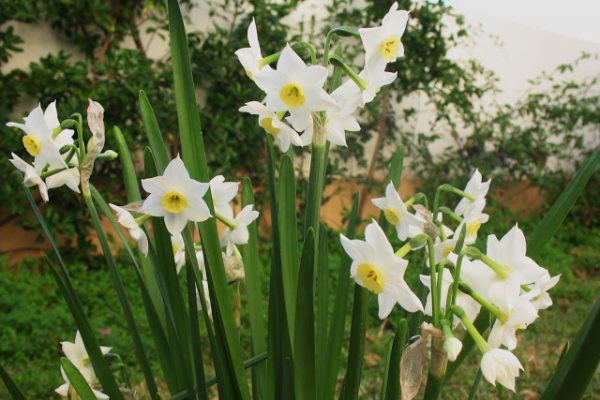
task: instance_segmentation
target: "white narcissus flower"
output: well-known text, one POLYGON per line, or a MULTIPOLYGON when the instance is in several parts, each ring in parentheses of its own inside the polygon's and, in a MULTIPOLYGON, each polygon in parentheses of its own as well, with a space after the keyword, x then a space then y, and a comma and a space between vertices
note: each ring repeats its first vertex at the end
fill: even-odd
POLYGON ((178 156, 169 163, 162 176, 145 179, 141 181, 143 189, 151 194, 144 201, 141 208, 141 212, 156 217, 164 217, 165 224, 171 235, 177 235, 183 230, 188 221, 202 222, 210 217, 210 211, 203 198, 209 187, 209 183, 202 183, 190 178, 189 174, 183 162, 178 156))
MULTIPOLYGON (((450 253, 454 252, 456 246, 458 242, 458 237, 456 234, 456 237, 452 237, 445 240, 436 239, 434 246, 434 260, 436 264, 440 263, 448 257, 450 253)), ((429 258, 427 258, 427 263, 429 263, 429 258)))
POLYGON ((129 235, 135 240, 139 249, 143 254, 147 256, 149 248, 148 239, 144 231, 138 224, 132 214, 124 208, 117 206, 113 204, 108 204, 115 212, 117 216, 117 222, 121 225, 128 230, 129 235))
POLYGON ((464 226, 466 230, 465 235, 465 244, 472 244, 476 241, 478 232, 482 224, 486 223, 489 219, 489 215, 484 213, 473 213, 466 216, 463 221, 456 230, 459 234, 461 230, 464 226))
POLYGON ((237 195, 239 184, 238 182, 226 182, 223 175, 217 175, 211 179, 209 183, 215 211, 229 219, 233 218, 233 211, 230 203, 235 197, 237 195))
POLYGON ((25 186, 30 187, 37 186, 41 196, 44 201, 49 202, 48 189, 45 183, 40 176, 37 170, 31 165, 26 162, 14 153, 11 153, 12 158, 9 161, 18 169, 24 173, 24 180, 23 182, 25 186))
POLYGON ((180 233, 171 237, 172 248, 174 257, 174 261, 176 266, 176 272, 179 273, 184 265, 186 261, 185 256, 185 245, 183 237, 180 233))
POLYGON ((515 391, 515 380, 519 375, 519 371, 524 368, 514 354, 508 350, 495 348, 487 351, 483 355, 480 366, 483 375, 486 380, 495 386, 496 382, 498 382, 510 390, 515 391))
POLYGON ((379 318, 383 319, 387 317, 396 303, 409 312, 423 311, 423 307, 419 299, 412 291, 404 280, 404 274, 408 265, 408 261, 395 255, 392 247, 380 226, 374 221, 365 229, 365 240, 351 240, 342 234, 340 237, 343 248, 352 260, 350 271, 352 276, 359 285, 378 295, 379 309, 379 318))
MULTIPOLYGON (((93 367, 91 363, 86 349, 79 331, 77 331, 74 343, 66 341, 61 342, 62 350, 67 359, 76 367, 88 383, 92 384, 96 381, 96 376, 93 367)), ((100 346, 100 350, 103 355, 108 353, 111 349, 110 347, 100 346)))
POLYGON ((250 79, 254 79, 254 76, 263 68, 270 69, 269 65, 261 66, 261 61, 263 58, 260 45, 258 38, 256 24, 254 18, 248 28, 247 33, 247 37, 250 47, 238 49, 235 53, 250 79))
POLYGON ((462 349, 462 342, 455 337, 447 337, 443 343, 443 347, 446 352, 448 360, 452 362, 456 360, 462 349))
POLYGON ((359 74, 359 78, 363 80, 366 88, 360 88, 357 83, 350 79, 343 83, 336 91, 339 90, 338 95, 348 99, 352 102, 360 101, 358 106, 362 106, 372 101, 379 92, 381 88, 393 82, 397 78, 397 73, 388 72, 374 69, 372 66, 366 66, 359 74))
POLYGON ((247 243, 249 239, 248 225, 258 218, 260 212, 253 210, 253 205, 248 205, 244 207, 232 221, 234 227, 227 227, 223 232, 221 236, 221 244, 226 247, 226 253, 228 256, 234 253, 234 245, 242 245, 247 243))
POLYGON ((392 181, 386 186, 385 197, 372 199, 372 203, 377 207, 382 210, 386 219, 391 225, 395 226, 398 238, 403 241, 408 238, 412 238, 422 233, 426 221, 421 216, 410 213, 401 198, 392 181))
POLYGON ((456 213, 464 217, 467 217, 472 214, 481 214, 485 206, 486 202, 485 198, 489 190, 491 179, 483 183, 481 174, 478 170, 476 170, 465 187, 464 192, 474 197, 474 201, 463 197, 459 202, 455 209, 456 213))
MULTIPOLYGON (((54 391, 62 397, 69 398, 69 393, 71 389, 71 385, 69 380, 62 366, 61 365, 60 372, 61 370, 61 375, 65 383, 56 389, 54 391)), ((99 391, 92 388, 92 391, 97 400, 108 400, 109 396, 99 391)))
POLYGON ((534 305, 531 303, 531 299, 539 294, 539 290, 536 289, 519 296, 515 302, 510 302, 506 301, 493 303, 508 317, 504 322, 497 318, 490 332, 488 340, 491 347, 498 347, 502 345, 506 346, 509 350, 514 350, 517 345, 516 331, 526 329, 529 324, 533 323, 538 316, 538 312, 534 305))
POLYGON ((398 58, 404 56, 404 48, 401 42, 401 38, 406 28, 408 20, 408 11, 402 10, 398 10, 398 5, 395 1, 390 8, 387 14, 383 17, 381 26, 369 28, 362 28, 358 30, 365 50, 366 65, 373 65, 379 68, 383 69, 387 63, 395 61, 398 58))
MULTIPOLYGON (((202 289, 204 296, 204 300, 207 307, 207 314, 212 320, 212 310, 210 296, 209 291, 209 287, 207 279, 205 265, 203 252, 199 250, 196 254, 197 261, 202 275, 202 289)), ((200 296, 200 291, 196 288, 196 296, 197 306, 199 310, 202 310, 202 304, 200 296)))
POLYGON ((539 265, 532 259, 526 255, 526 239, 521 229, 516 224, 512 229, 503 236, 499 241, 495 235, 488 235, 486 255, 491 259, 505 268, 510 275, 514 275, 520 280, 520 284, 529 284, 538 281, 547 275, 547 270, 539 265))
POLYGON ((263 104, 256 101, 246 103, 239 111, 249 113, 254 115, 258 115, 258 123, 266 132, 272 136, 282 152, 287 152, 291 144, 302 147, 303 143, 298 133, 278 117, 276 113, 271 111, 263 104))
POLYGON ((535 290, 539 290, 539 294, 530 300, 536 309, 541 310, 549 308, 553 303, 548 293, 548 291, 554 287, 558 282, 561 276, 559 275, 552 277, 548 273, 544 277, 530 285, 530 289, 535 290))
POLYGON ((266 94, 266 107, 273 112, 289 112, 290 116, 286 118, 297 131, 304 131, 309 125, 312 118, 312 112, 324 111, 331 106, 335 106, 335 102, 323 88, 329 72, 326 67, 315 65, 307 66, 288 44, 278 59, 276 70, 262 70, 255 75, 255 82, 266 94))
POLYGON ((77 167, 65 169, 57 173, 51 175, 46 178, 46 182, 48 189, 58 188, 66 185, 68 188, 77 193, 80 193, 79 184, 80 186, 80 172, 77 167))
POLYGON ((6 126, 20 128, 25 134, 22 139, 23 144, 28 153, 35 158, 33 164, 37 171, 40 171, 47 166, 52 169, 67 167, 61 155, 59 150, 66 145, 72 145, 74 142, 73 137, 74 131, 70 129, 59 130, 55 136, 54 131, 59 129, 60 125, 57 114, 56 107, 56 101, 50 103, 44 112, 39 104, 35 109, 30 112, 28 116, 24 118, 24 124, 11 122, 7 123, 6 126))
MULTIPOLYGON (((467 317, 471 321, 476 318, 482 306, 469 296, 460 291, 457 291, 457 296, 455 304, 459 306, 464 310, 467 317)), ((448 292, 452 287, 453 282, 453 277, 449 270, 444 269, 441 282, 437 281, 439 286, 441 283, 441 293, 440 304, 441 308, 446 308, 446 303, 448 292)), ((429 290, 424 311, 426 315, 432 315, 431 279, 430 275, 420 275, 420 280, 429 290)), ((453 325, 461 323, 460 318, 454 316, 453 325)), ((465 261, 464 258, 461 264, 464 266, 465 261)))

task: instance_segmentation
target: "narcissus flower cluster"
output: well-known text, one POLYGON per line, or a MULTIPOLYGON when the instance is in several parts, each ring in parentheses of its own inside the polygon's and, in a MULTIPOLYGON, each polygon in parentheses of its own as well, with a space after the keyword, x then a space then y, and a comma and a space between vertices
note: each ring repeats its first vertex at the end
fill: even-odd
POLYGON ((443 350, 450 361, 455 361, 462 349, 459 330, 465 329, 472 336, 482 353, 481 368, 484 377, 493 384, 497 382, 514 391, 515 379, 523 368, 512 352, 517 347, 517 332, 525 329, 537 319, 539 310, 547 308, 552 304, 548 291, 560 280, 558 276, 552 277, 547 270, 526 255, 526 239, 517 224, 500 239, 489 234, 484 251, 475 246, 480 226, 489 220, 484 211, 490 181, 483 181, 480 172, 476 170, 463 190, 444 184, 437 191, 432 210, 428 209, 427 197, 419 193, 403 202, 393 183, 387 185, 384 197, 373 199, 373 204, 382 211, 383 228, 374 220, 366 227, 364 240, 351 240, 341 234, 341 245, 352 260, 350 274, 357 284, 378 296, 380 318, 387 318, 396 304, 408 312, 424 312, 444 335, 443 350), (424 306, 404 278, 410 262, 405 258, 409 253, 424 248, 424 262, 430 274, 420 274, 420 281, 429 291, 424 306), (494 320, 485 340, 472 323, 483 309, 491 314, 494 320), (445 192, 460 196, 460 200, 453 210, 440 205, 440 198, 445 192), (404 244, 395 252, 386 235, 391 233, 404 244), (446 226, 445 222, 457 225, 454 230, 446 226))

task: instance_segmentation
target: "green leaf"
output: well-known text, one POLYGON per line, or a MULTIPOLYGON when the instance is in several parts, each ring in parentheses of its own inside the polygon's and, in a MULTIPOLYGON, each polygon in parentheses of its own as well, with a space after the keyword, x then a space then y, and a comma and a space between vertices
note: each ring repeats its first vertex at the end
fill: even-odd
POLYGON ((0 365, 0 378, 3 382, 13 400, 25 400, 26 398, 20 389, 12 379, 2 365, 0 365))
POLYGON ((329 311, 329 297, 328 288, 329 270, 328 255, 329 257, 327 235, 325 230, 325 226, 322 224, 318 242, 316 272, 316 331, 315 335, 316 349, 316 365, 317 387, 323 388, 324 384, 326 366, 327 364, 326 360, 328 347, 327 338, 327 334, 329 311))
POLYGON ((70 385, 74 388, 78 395, 81 400, 96 400, 96 396, 87 382, 81 373, 71 362, 71 361, 64 357, 61 357, 60 361, 63 369, 69 381, 70 385))
POLYGON ((600 297, 596 301, 591 311, 563 357, 553 375, 540 400, 558 400, 563 399, 576 400, 581 398, 594 375, 600 361, 600 310, 600 297))
POLYGON ((366 290, 357 284, 355 284, 354 298, 348 355, 348 364, 340 398, 342 400, 357 400, 364 359, 365 336, 367 323, 368 293, 366 290))
POLYGON ((153 109, 144 91, 139 91, 139 103, 142 119, 149 145, 153 152, 156 163, 157 170, 162 174, 169 162, 168 152, 153 109))
POLYGON ((298 278, 298 245, 296 211, 296 193, 294 171, 292 162, 289 156, 285 155, 282 159, 280 168, 278 192, 279 210, 278 226, 280 245, 280 254, 284 297, 288 326, 290 333, 290 342, 294 343, 295 312, 296 308, 295 304, 298 278))
POLYGON ((55 267, 49 259, 47 259, 51 271, 75 321, 75 323, 80 333, 89 357, 98 378, 103 388, 103 392, 110 396, 113 400, 122 400, 123 397, 106 360, 101 353, 100 348, 87 318, 85 314, 80 300, 74 289, 67 269, 56 242, 49 229, 29 189, 24 186, 24 191, 31 207, 46 236, 57 259, 61 268, 60 273, 55 267))
MULTIPOLYGON (((248 313, 250 322, 250 329, 253 353, 257 354, 266 352, 266 341, 265 312, 262 302, 263 267, 260 262, 257 239, 258 234, 257 229, 258 221, 254 221, 248 226, 249 234, 249 239, 247 244, 243 248, 243 259, 245 274, 245 283, 248 313)), ((252 369, 252 387, 254 399, 261 399, 266 397, 266 364, 261 364, 252 369)), ((249 178, 244 178, 243 182, 242 197, 242 206, 253 205, 255 204, 252 186, 249 178)))
POLYGON ((401 398, 400 375, 400 363, 402 355, 408 336, 408 324, 406 319, 402 319, 396 329, 396 333, 389 343, 389 347, 386 359, 384 374, 384 378, 381 397, 382 400, 396 400, 401 398))
POLYGON ((116 125, 113 130, 121 163, 123 174, 123 178, 128 202, 133 202, 141 200, 141 196, 137 178, 131 155, 124 136, 121 130, 116 125))
MULTIPOLYGON (((326 368, 324 372, 323 384, 321 394, 321 399, 330 400, 334 398, 342 349, 342 343, 344 338, 345 324, 348 299, 348 292, 350 281, 350 272, 351 258, 344 252, 342 252, 338 275, 337 285, 333 312, 328 335, 327 344, 326 368)), ((346 235, 349 238, 354 238, 358 217, 358 213, 359 203, 358 194, 354 194, 353 199, 353 205, 349 217, 346 235)))
POLYGON ((313 291, 314 279, 314 271, 315 239, 313 229, 309 228, 304 245, 297 283, 296 315, 295 327, 294 360, 295 393, 297 399, 316 399, 315 339, 314 312, 314 295, 313 291))
POLYGON ((578 171, 572 182, 569 185, 561 194, 529 239, 527 253, 529 257, 535 258, 549 241, 559 228, 575 202, 582 193, 587 183, 595 172, 597 167, 600 162, 600 148, 589 157, 578 171))

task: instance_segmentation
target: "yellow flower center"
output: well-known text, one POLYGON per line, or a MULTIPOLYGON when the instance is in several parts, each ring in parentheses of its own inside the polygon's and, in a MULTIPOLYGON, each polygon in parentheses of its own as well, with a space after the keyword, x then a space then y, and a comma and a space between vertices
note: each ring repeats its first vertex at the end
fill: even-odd
POLYGON ((481 222, 477 221, 476 221, 469 223, 467 226, 467 236, 476 236, 478 231, 479 230, 481 226, 481 222))
POLYGON ((397 57, 398 52, 400 44, 400 36, 391 36, 381 42, 379 51, 381 56, 386 62, 390 62, 394 61, 397 57))
POLYGON ((369 290, 377 294, 383 293, 384 289, 385 280, 381 272, 374 264, 370 263, 363 263, 358 266, 357 271, 357 275, 361 282, 364 287, 369 290))
POLYGON ((285 85, 281 88, 280 93, 280 97, 283 103, 288 106, 294 108, 301 107, 305 102, 305 96, 300 85, 292 82, 285 85))
POLYGON ((30 155, 34 157, 38 155, 41 151, 41 144, 39 140, 39 139, 32 135, 26 135, 22 138, 22 142, 26 150, 30 155))
POLYGON ((276 128, 278 127, 273 126, 273 118, 267 117, 269 118, 265 118, 260 121, 260 125, 264 128, 265 131, 273 136, 275 136, 280 132, 281 128, 276 128))
POLYGON ((161 204, 168 212, 176 214, 181 212, 188 208, 188 202, 185 196, 181 193, 177 191, 169 191, 163 195, 161 200, 161 204))
POLYGON ((178 252, 179 248, 178 244, 177 243, 173 243, 172 246, 173 253, 176 254, 178 252))
POLYGON ((395 209, 391 208, 389 208, 384 210, 384 215, 386 219, 390 224, 395 225, 399 224, 401 220, 401 215, 399 211, 395 209))
POLYGON ((443 252, 443 257, 445 258, 454 250, 454 246, 448 246, 444 248, 442 254, 443 252))

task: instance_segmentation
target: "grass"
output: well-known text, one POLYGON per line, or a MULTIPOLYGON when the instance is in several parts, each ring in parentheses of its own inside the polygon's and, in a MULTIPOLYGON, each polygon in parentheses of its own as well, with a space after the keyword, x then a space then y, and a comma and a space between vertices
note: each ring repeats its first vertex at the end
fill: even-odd
MULTIPOLYGON (((519 343, 516 353, 526 370, 517 381, 517 395, 501 388, 495 388, 483 380, 479 386, 475 399, 536 399, 551 375, 564 344, 576 332, 600 291, 600 228, 581 227, 572 223, 563 228, 547 247, 538 261, 554 274, 563 274, 560 283, 551 293, 555 303, 549 310, 542 311, 538 320, 519 336, 519 343)), ((54 389, 62 383, 59 371, 60 341, 72 341, 75 333, 74 324, 50 274, 42 268, 40 260, 32 260, 10 268, 0 259, 0 360, 29 398, 42 399, 55 398, 54 389)), ((135 366, 135 358, 110 278, 104 268, 103 259, 90 265, 74 264, 69 267, 76 287, 83 299, 85 308, 94 329, 98 332, 102 344, 113 347, 113 352, 120 354, 127 368, 131 384, 143 393, 142 375, 135 366)), ((375 296, 370 296, 370 316, 363 375, 360 392, 363 399, 377 398, 381 390, 383 353, 391 332, 389 325, 377 320, 375 296)), ((443 396, 443 400, 466 399, 477 370, 480 355, 473 353, 448 384, 443 396)), ((153 354, 153 344, 149 335, 143 335, 148 330, 134 275, 126 266, 122 265, 120 270, 135 313, 138 317, 143 338, 160 385, 159 369, 153 354)), ((481 237, 494 230, 500 237, 511 226, 510 218, 497 217, 493 225, 486 225, 481 237)), ((600 398, 600 374, 587 389, 586 399, 600 398)), ((329 265, 335 275, 338 262, 335 252, 329 265)), ((9 398, 5 388, 0 383, 0 398, 9 398)), ((242 345, 245 350, 249 348, 248 336, 243 334, 242 345)), ((247 317, 242 308, 242 326, 247 325, 247 317)), ((334 246, 337 235, 332 233, 330 243, 334 246)), ((417 269, 413 269, 410 279, 416 280, 417 269)), ((531 231, 529 224, 522 225, 526 233, 531 231)), ((395 309, 393 318, 400 316, 400 311, 395 309)), ((125 376, 119 375, 119 379, 126 380, 125 376)))

